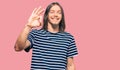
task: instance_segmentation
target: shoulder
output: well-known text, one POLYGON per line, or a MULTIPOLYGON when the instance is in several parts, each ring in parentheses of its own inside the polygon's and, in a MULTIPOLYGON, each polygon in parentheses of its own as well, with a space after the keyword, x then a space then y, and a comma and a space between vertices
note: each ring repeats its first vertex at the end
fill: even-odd
POLYGON ((70 33, 65 31, 64 33, 65 37, 69 40, 73 40, 74 38, 74 36, 70 33))
POLYGON ((64 34, 68 37, 75 37, 70 33, 65 31, 64 34))
POLYGON ((71 42, 73 44, 75 42, 75 38, 74 37, 71 33, 67 32, 64 32, 65 35, 70 46, 71 42))

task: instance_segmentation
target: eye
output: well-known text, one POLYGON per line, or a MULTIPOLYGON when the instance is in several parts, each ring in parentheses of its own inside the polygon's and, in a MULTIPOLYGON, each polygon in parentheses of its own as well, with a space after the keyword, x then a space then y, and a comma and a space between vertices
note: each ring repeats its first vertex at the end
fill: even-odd
POLYGON ((48 13, 54 13, 54 11, 52 10, 48 13))
POLYGON ((60 11, 58 11, 58 14, 62 14, 62 12, 60 11))

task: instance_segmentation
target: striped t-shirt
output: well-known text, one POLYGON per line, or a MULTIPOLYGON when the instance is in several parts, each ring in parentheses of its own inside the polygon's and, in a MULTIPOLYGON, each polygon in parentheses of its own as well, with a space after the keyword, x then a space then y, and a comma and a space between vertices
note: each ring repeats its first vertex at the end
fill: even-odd
POLYGON ((73 56, 78 54, 74 38, 70 33, 64 32, 52 33, 46 30, 41 29, 39 30, 35 29, 31 31, 28 36, 28 40, 30 41, 31 45, 27 48, 25 50, 26 52, 30 52, 29 51, 32 47, 32 57, 31 66, 31 70, 66 70, 67 64, 67 58, 69 57, 73 57, 73 56))

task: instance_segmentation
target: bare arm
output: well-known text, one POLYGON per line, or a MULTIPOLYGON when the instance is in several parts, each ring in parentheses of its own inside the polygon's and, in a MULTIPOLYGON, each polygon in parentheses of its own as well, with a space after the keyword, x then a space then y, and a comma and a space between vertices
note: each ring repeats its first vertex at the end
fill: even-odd
POLYGON ((29 45, 30 47, 30 43, 27 39, 28 35, 31 30, 31 28, 27 26, 25 26, 25 27, 21 33, 20 34, 15 44, 15 48, 14 46, 15 51, 20 51, 28 47, 29 45))
POLYGON ((67 57, 67 70, 76 70, 75 67, 75 66, 74 62, 73 57, 69 57, 68 59, 67 57))
POLYGON ((40 17, 41 19, 40 14, 44 12, 43 11, 45 10, 41 9, 41 7, 37 8, 35 8, 32 13, 28 21, 28 22, 21 33, 20 34, 17 39, 14 47, 15 51, 20 51, 30 46, 30 43, 28 39, 27 41, 27 38, 29 34, 29 33, 31 30, 33 28, 41 26, 41 22, 39 21, 40 17))

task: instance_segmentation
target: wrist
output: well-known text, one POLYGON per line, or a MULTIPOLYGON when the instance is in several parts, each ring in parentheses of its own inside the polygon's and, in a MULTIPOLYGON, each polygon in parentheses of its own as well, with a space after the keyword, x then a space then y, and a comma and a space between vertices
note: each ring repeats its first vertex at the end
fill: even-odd
POLYGON ((33 28, 31 25, 26 24, 25 27, 26 28, 30 30, 33 28))

